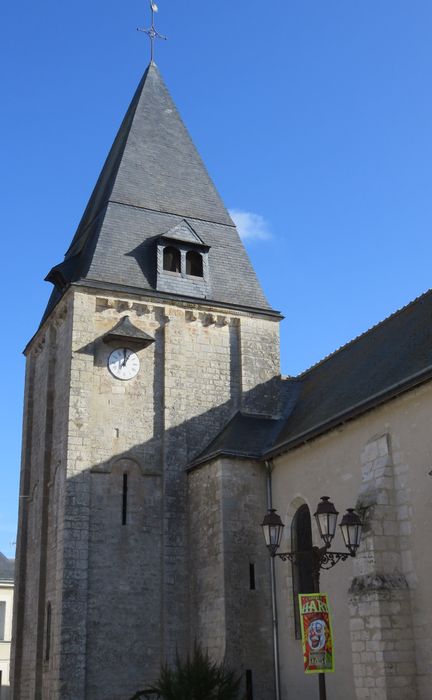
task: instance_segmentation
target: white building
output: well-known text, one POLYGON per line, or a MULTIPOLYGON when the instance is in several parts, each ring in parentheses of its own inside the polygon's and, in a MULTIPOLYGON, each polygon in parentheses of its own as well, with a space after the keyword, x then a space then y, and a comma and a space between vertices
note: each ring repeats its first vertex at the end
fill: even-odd
POLYGON ((10 660, 12 625, 13 596, 14 584, 14 561, 6 558, 0 551, 0 700, 9 700, 9 688, 10 684, 9 679, 10 660))

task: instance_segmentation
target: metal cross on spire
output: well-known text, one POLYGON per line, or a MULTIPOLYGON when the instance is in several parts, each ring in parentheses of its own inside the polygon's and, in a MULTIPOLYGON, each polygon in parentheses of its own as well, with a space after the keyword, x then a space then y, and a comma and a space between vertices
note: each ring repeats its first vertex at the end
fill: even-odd
POLYGON ((137 28, 137 30, 147 34, 150 40, 151 48, 151 53, 150 62, 154 64, 154 45, 155 39, 161 39, 166 41, 167 37, 162 35, 155 29, 154 22, 154 16, 157 11, 158 13, 158 7, 154 1, 150 0, 151 16, 151 25, 150 29, 137 28))

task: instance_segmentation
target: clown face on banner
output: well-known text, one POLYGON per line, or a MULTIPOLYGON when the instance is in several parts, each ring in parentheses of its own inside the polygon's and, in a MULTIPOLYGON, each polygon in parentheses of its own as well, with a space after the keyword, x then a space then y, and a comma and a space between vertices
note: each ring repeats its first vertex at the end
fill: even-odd
POLYGON ((299 594, 299 599, 301 622, 305 673, 314 673, 331 672, 334 670, 333 647, 330 615, 327 598, 326 594, 299 594))
POLYGON ((312 651, 317 651, 322 650, 326 644, 326 622, 322 619, 316 619, 309 625, 308 638, 309 645, 312 651))

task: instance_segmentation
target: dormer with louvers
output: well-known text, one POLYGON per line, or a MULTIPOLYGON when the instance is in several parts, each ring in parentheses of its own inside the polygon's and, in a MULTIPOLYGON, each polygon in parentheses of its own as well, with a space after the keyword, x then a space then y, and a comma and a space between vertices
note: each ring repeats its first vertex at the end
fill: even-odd
POLYGON ((178 295, 184 295, 199 298, 207 298, 211 296, 211 273, 209 267, 209 254, 210 246, 206 244, 187 221, 183 220, 157 239, 157 290, 178 295))

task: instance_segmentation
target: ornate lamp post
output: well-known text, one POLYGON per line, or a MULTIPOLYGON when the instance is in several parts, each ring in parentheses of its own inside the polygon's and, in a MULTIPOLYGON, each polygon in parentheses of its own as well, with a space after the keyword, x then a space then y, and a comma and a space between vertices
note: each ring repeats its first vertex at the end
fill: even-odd
MULTIPOLYGON (((271 556, 280 558, 284 561, 289 561, 298 566, 301 559, 312 557, 312 567, 315 593, 319 593, 320 571, 331 569, 340 561, 344 561, 350 557, 355 557, 360 544, 362 525, 361 519, 354 509, 349 508, 343 517, 340 526, 343 538, 348 551, 344 552, 337 552, 329 551, 336 532, 338 512, 328 497, 322 497, 314 514, 320 535, 324 543, 322 547, 315 546, 309 551, 278 552, 282 537, 284 525, 275 509, 270 509, 264 518, 262 525, 265 542, 271 556)), ((319 700, 326 700, 325 673, 319 673, 319 700)))

